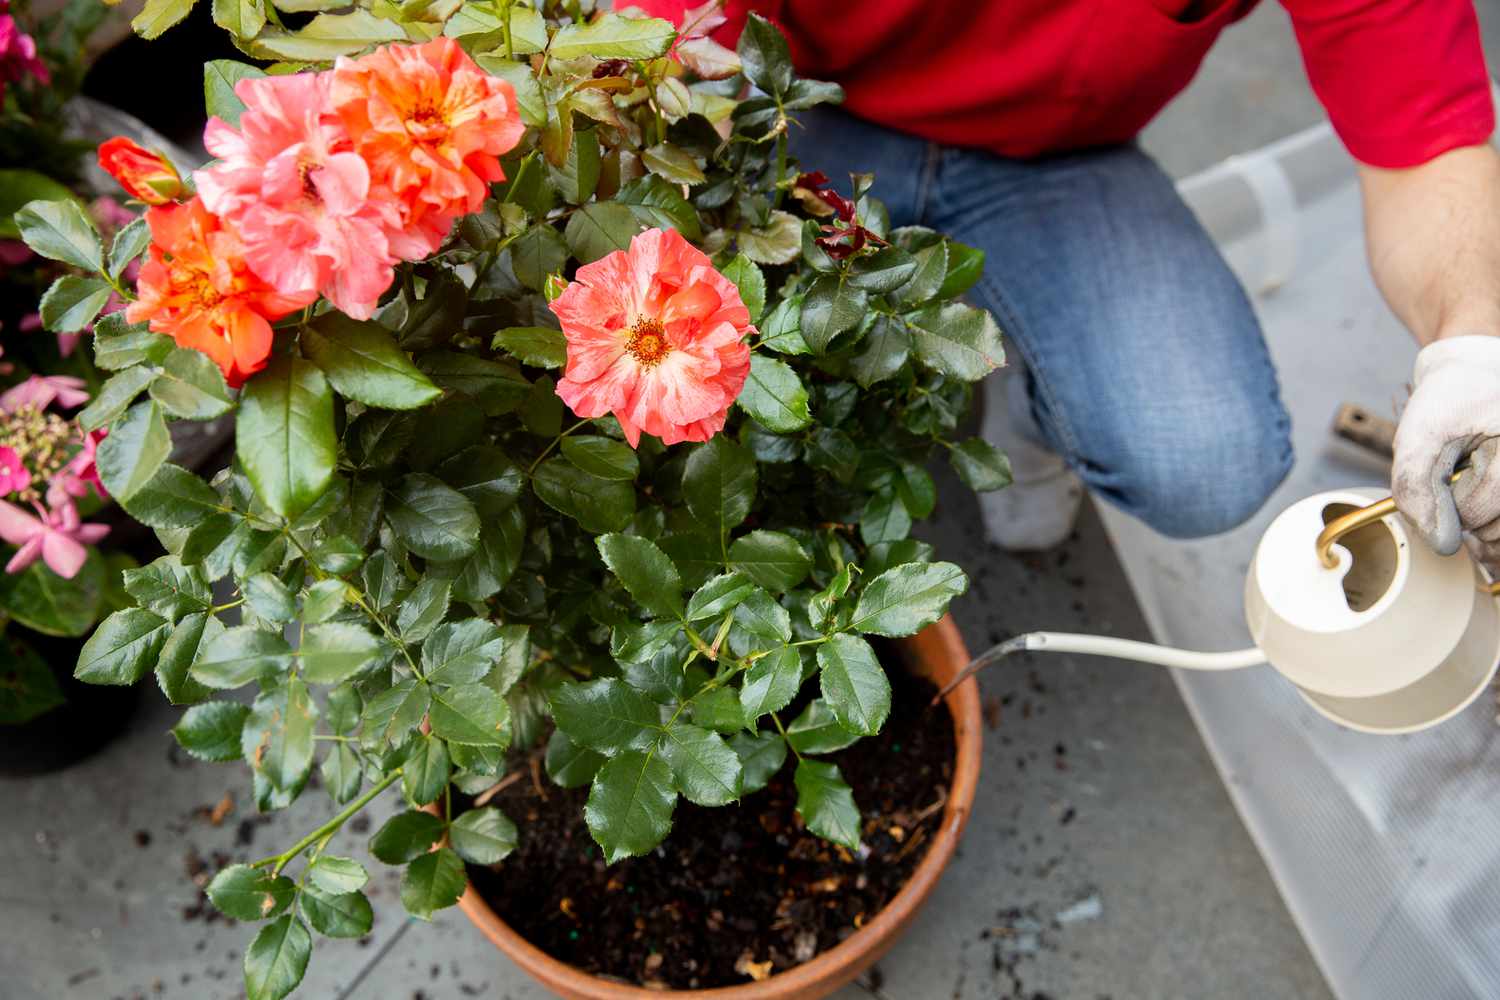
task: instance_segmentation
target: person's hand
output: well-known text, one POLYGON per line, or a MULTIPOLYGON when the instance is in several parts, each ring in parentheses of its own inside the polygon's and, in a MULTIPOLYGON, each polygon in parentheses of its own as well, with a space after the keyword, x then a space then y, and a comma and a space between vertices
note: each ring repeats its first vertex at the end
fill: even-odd
POLYGON ((1431 547, 1444 556, 1458 551, 1463 531, 1472 532, 1474 554, 1490 568, 1500 566, 1500 418, 1500 337, 1472 335, 1441 339, 1419 352, 1413 376, 1413 392, 1396 431, 1392 491, 1398 507, 1431 547), (1455 466, 1467 454, 1470 468, 1454 483, 1449 484, 1455 466))

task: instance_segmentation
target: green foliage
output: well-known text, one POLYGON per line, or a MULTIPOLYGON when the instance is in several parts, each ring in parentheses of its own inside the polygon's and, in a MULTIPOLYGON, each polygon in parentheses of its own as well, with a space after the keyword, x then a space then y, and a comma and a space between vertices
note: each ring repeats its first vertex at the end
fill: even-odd
MULTIPOLYGON (((516 765, 509 752, 541 753, 552 782, 589 790, 584 818, 609 863, 654 849, 669 832, 677 800, 720 807, 758 792, 792 759, 799 812, 813 832, 852 849, 859 844, 860 808, 829 755, 882 728, 892 696, 876 637, 909 636, 938 619, 968 583, 909 533, 938 500, 928 465, 943 453, 973 489, 1000 489, 1010 478, 1006 457, 980 440, 954 441, 974 383, 1004 357, 993 318, 955 299, 978 279, 983 255, 918 226, 891 232, 863 177, 852 198, 870 238, 848 255, 825 247, 848 234, 799 200, 785 138, 802 109, 839 98, 838 87, 796 79, 784 40, 770 23, 752 14, 738 49, 743 80, 695 81, 667 56, 675 35, 666 22, 607 13, 574 18, 563 4, 377 5, 340 12, 301 0, 276 7, 317 16, 282 20, 257 0, 214 0, 213 15, 250 57, 319 65, 385 40, 426 38, 440 30, 515 87, 528 130, 487 199, 431 260, 399 266, 395 291, 368 322, 317 306, 279 321, 272 361, 234 394, 204 357, 114 315, 96 320, 95 363, 112 374, 81 419, 110 430, 97 463, 110 493, 160 537, 170 554, 122 578, 131 606, 111 613, 84 647, 78 677, 128 684, 150 673, 184 713, 172 732, 185 751, 204 760, 245 762, 261 808, 284 808, 303 794, 315 765, 336 814, 283 853, 220 873, 209 895, 231 917, 265 921, 245 955, 247 997, 281 998, 302 979, 313 937, 361 936, 372 922, 362 865, 323 853, 329 833, 396 785, 407 805, 370 838, 370 854, 403 870, 400 899, 420 919, 458 901, 466 864, 499 864, 527 832, 495 806, 466 803, 516 765), (570 277, 649 227, 673 227, 711 254, 756 323, 747 380, 721 431, 704 442, 627 444, 614 417, 577 420, 555 394, 570 359, 548 301, 570 277), (171 421, 209 419, 235 412, 235 461, 204 477, 169 462, 171 421), (739 103, 725 97, 747 80, 762 93, 739 103)), ((38 252, 82 271, 52 290, 43 318, 59 330, 82 324, 142 236, 121 234, 108 254, 76 205, 35 201, 16 215, 21 234, 38 252)), ((0 602, 16 619, 77 635, 104 610, 105 570, 88 563, 74 593, 33 572, 0 582, 0 602)), ((242 110, 232 85, 263 71, 221 59, 204 67, 207 110, 233 122, 242 110)), ((150 0, 137 25, 154 34, 187 13, 186 0, 150 0)))

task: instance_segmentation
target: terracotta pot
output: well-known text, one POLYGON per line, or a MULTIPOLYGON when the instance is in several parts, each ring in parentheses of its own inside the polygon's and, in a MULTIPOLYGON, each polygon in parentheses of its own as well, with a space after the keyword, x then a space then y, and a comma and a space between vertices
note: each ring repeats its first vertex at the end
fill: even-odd
MULTIPOLYGON (((975 795, 981 756, 981 711, 977 685, 972 678, 950 693, 946 700, 954 720, 956 759, 950 792, 939 831, 910 880, 879 914, 840 944, 805 963, 761 981, 705 990, 674 991, 686 996, 720 1000, 817 1000, 850 982, 881 958, 915 917, 953 855, 968 820, 975 795)), ((458 904, 477 927, 502 951, 549 990, 569 1000, 647 1000, 660 997, 662 992, 600 979, 549 956, 512 930, 470 884, 458 904)), ((910 668, 942 687, 971 659, 955 623, 946 614, 940 621, 900 644, 910 668)))

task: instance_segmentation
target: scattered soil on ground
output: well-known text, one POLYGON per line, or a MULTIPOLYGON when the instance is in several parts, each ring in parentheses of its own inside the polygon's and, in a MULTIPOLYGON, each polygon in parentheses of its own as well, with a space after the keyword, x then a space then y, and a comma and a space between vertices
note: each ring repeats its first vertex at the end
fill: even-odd
MULTIPOLYGON (((550 955, 602 977, 660 988, 708 988, 745 983, 793 967, 838 944, 875 916, 908 881, 940 823, 956 757, 952 721, 945 708, 924 711, 936 690, 929 682, 892 669, 893 711, 881 733, 827 758, 838 764, 863 814, 862 849, 855 854, 808 833, 796 813, 791 759, 764 790, 726 808, 703 808, 679 800, 670 837, 646 856, 606 866, 582 819, 587 789, 565 791, 548 784, 541 791, 529 780, 516 781, 491 800, 516 821, 522 833, 517 851, 494 869, 470 869, 475 886, 508 924, 550 955)), ((782 715, 793 719, 799 704, 782 715)))

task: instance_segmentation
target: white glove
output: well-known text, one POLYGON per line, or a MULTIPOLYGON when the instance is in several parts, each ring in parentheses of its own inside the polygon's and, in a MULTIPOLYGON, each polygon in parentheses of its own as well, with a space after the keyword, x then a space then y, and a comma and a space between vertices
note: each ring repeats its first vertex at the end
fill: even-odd
POLYGON ((1500 462, 1496 462, 1500 436, 1500 336, 1470 335, 1441 339, 1419 351, 1413 375, 1413 391, 1395 434, 1392 492, 1398 507, 1434 550, 1444 555, 1458 551, 1463 530, 1473 533, 1473 554, 1489 566, 1500 565, 1500 462), (1451 486, 1450 478, 1455 466, 1467 454, 1470 468, 1451 486))

